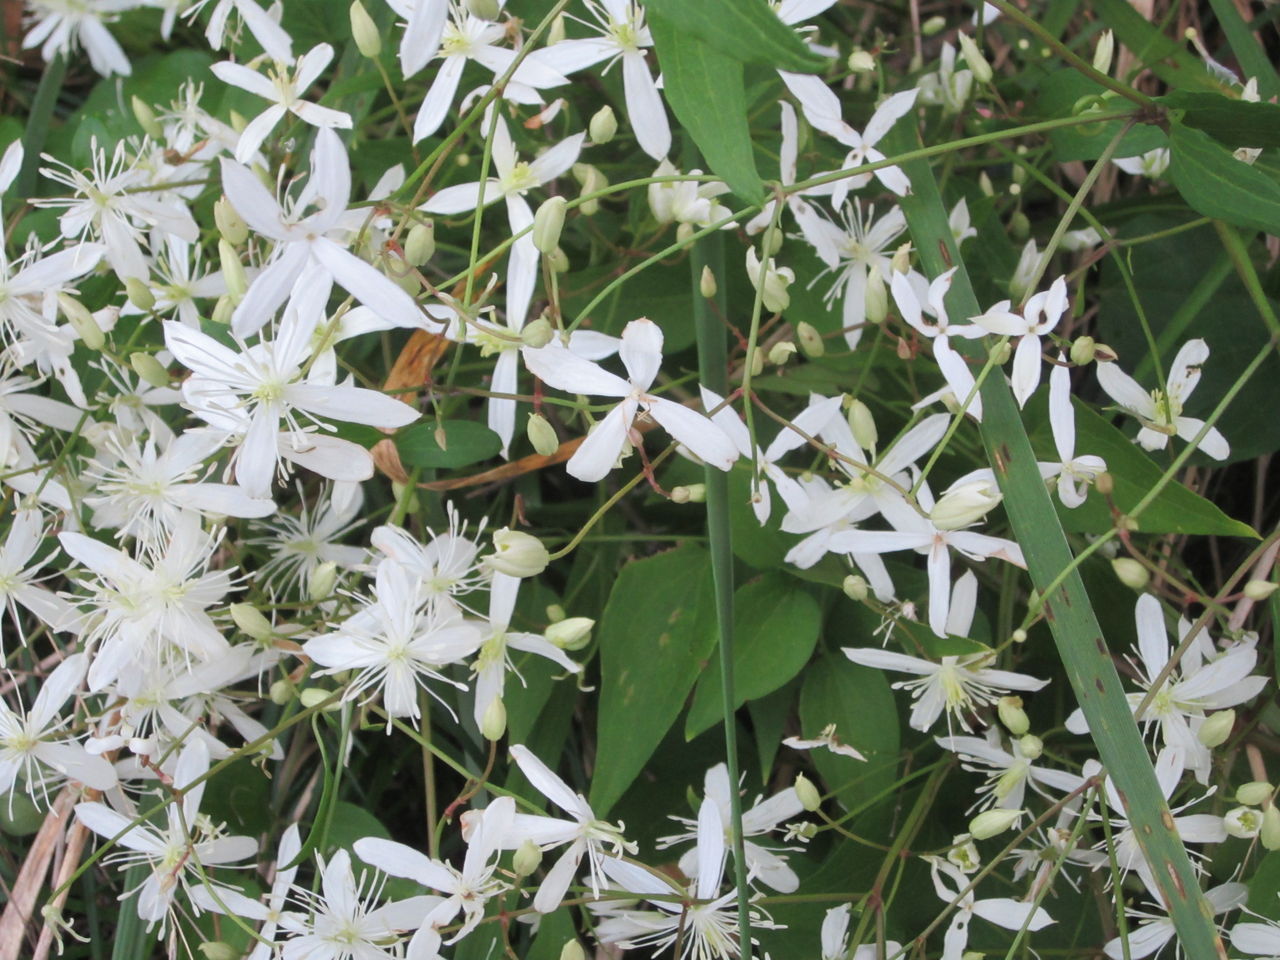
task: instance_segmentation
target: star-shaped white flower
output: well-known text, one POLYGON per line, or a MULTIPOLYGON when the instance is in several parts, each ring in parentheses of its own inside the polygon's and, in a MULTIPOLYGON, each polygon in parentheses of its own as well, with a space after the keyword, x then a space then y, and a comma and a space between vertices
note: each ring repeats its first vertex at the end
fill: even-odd
POLYGON ((1047 291, 1038 293, 1029 298, 1020 315, 1010 310, 1010 301, 1004 301, 986 312, 972 318, 974 323, 994 334, 1019 338, 1014 352, 1012 380, 1013 391, 1020 407, 1024 406, 1040 382, 1042 342, 1041 338, 1056 328, 1068 305, 1065 277, 1058 277, 1047 291))

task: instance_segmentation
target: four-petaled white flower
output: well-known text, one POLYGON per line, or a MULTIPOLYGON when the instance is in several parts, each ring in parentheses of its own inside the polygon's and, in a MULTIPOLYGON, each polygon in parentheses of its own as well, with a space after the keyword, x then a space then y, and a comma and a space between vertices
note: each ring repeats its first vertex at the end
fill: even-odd
POLYGON ((1060 463, 1047 465, 1046 479, 1056 475, 1058 495, 1064 506, 1075 508, 1084 503, 1087 496, 1086 488, 1106 469, 1106 461, 1095 455, 1075 456, 1075 416, 1070 397, 1070 376, 1065 357, 1059 353, 1057 363, 1050 372, 1049 416, 1055 447, 1060 463))
POLYGON ((728 470, 740 455, 732 440, 708 418, 680 404, 648 392, 661 366, 663 339, 661 327, 643 318, 627 323, 618 352, 629 376, 626 380, 577 355, 555 340, 541 349, 525 348, 523 354, 527 368, 548 384, 570 393, 621 398, 621 402, 598 423, 565 466, 570 474, 586 482, 596 482, 609 473, 628 446, 632 425, 641 407, 669 433, 702 460, 722 470, 728 470))
POLYGON ((980 421, 982 417, 982 402, 976 390, 976 381, 964 358, 950 346, 950 337, 955 336, 965 339, 976 339, 985 335, 986 331, 975 324, 954 324, 950 322, 944 300, 957 268, 952 268, 933 280, 929 285, 927 299, 922 301, 907 275, 894 272, 891 281, 891 292, 904 320, 919 333, 933 341, 934 358, 944 378, 960 404, 968 403, 964 410, 980 421))
POLYGON ((984 313, 972 318, 973 322, 993 334, 1017 337, 1018 341, 1014 352, 1012 380, 1013 391, 1020 407, 1024 406, 1040 382, 1042 345, 1041 338, 1056 328, 1068 305, 1065 277, 1059 277, 1048 290, 1033 295, 1024 306, 1021 314, 1011 311, 1009 301, 1004 301, 984 313))
POLYGON ((954 865, 938 857, 925 857, 930 864, 933 883, 938 897, 945 902, 956 904, 955 913, 945 933, 942 960, 961 960, 968 942, 970 921, 976 916, 1010 930, 1026 929, 1035 932, 1055 922, 1047 912, 1033 903, 1006 898, 992 898, 977 900, 969 878, 954 865), (943 879, 944 875, 955 886, 949 886, 943 879))

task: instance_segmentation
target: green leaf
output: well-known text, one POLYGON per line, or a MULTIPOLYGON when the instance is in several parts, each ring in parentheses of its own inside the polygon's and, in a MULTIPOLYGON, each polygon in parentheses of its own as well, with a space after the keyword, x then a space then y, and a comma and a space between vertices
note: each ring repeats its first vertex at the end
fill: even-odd
POLYGON ((1270 920, 1280 920, 1280 852, 1272 852, 1266 854, 1258 864, 1254 873, 1248 884, 1248 908, 1270 920))
POLYGON ((1171 157, 1170 178, 1189 206, 1201 214, 1240 226, 1280 235, 1280 184, 1236 158, 1231 151, 1217 143, 1206 132, 1179 124, 1172 124, 1170 128, 1171 157))
POLYGON ((1227 147, 1250 147, 1263 148, 1280 146, 1280 105, 1266 102, 1247 102, 1218 94, 1176 91, 1157 100, 1170 109, 1182 111, 1181 122, 1186 126, 1202 130, 1227 147))
POLYGON ((694 36, 722 54, 744 63, 756 63, 789 71, 812 73, 823 69, 827 62, 809 50, 790 26, 784 24, 764 0, 648 0, 645 6, 651 17, 659 15, 680 31, 694 36))
POLYGON ((443 448, 436 439, 436 423, 430 421, 417 424, 396 435, 395 443, 404 465, 428 468, 457 468, 485 460, 497 454, 501 448, 501 439, 491 430, 475 421, 451 420, 443 423, 445 442, 443 448))
POLYGON ((705 670, 714 642, 714 605, 708 552, 695 544, 685 546, 628 564, 618 575, 598 628, 601 668, 600 711, 597 724, 598 760, 589 799, 597 815, 604 816, 630 786, 676 719, 700 674, 705 670))
MULTIPOLYGON (((1049 74, 1041 85, 1036 103, 1036 113, 1047 120, 1072 116, 1081 98, 1106 94, 1106 88, 1073 70, 1059 70, 1049 74)), ((1123 127, 1125 120, 1117 120, 1104 123, 1084 123, 1079 126, 1054 129, 1049 134, 1055 159, 1060 162, 1096 159, 1102 154, 1113 138, 1123 127)), ((1135 156, 1165 145, 1167 138, 1161 129, 1149 125, 1137 125, 1122 138, 1115 157, 1135 156)))
MULTIPOLYGON (((809 592, 792 578, 779 574, 768 574, 741 587, 734 593, 734 661, 735 709, 774 691, 796 676, 809 660, 816 644, 821 623, 821 612, 817 602, 809 592)), ((718 660, 700 677, 685 727, 685 738, 689 741, 721 720, 721 668, 718 660)))
POLYGON ((650 15, 650 25, 664 78, 664 95, 683 128, 689 133, 714 173, 722 178, 739 198, 749 203, 759 202, 763 194, 763 185, 755 166, 748 117, 742 62, 716 50, 662 17, 650 15))
MULTIPOLYGON (((1088 404, 1073 396, 1077 429, 1076 450, 1077 455, 1095 455, 1103 458, 1113 482, 1112 499, 1119 510, 1127 513, 1154 487, 1164 473, 1161 467, 1119 429, 1088 404)), ((1154 501, 1142 513, 1138 521, 1140 533, 1165 534, 1218 535, 1257 538, 1258 534, 1250 526, 1227 515, 1215 504, 1175 481, 1167 484, 1154 501)), ((1114 521, 1105 498, 1091 487, 1086 502, 1075 509, 1059 509, 1059 518, 1066 529, 1076 533, 1101 534, 1113 528, 1114 521)), ((1032 434, 1035 448, 1047 460, 1056 459, 1047 414, 1047 403, 1042 392, 1027 405, 1027 420, 1039 421, 1032 434)))
POLYGON ((810 751, 811 757, 826 783, 846 809, 859 807, 890 788, 895 781, 900 739, 899 716, 890 685, 883 672, 853 663, 840 652, 825 657, 806 673, 800 701, 801 735, 810 738, 817 736, 827 725, 835 724, 839 741, 857 748, 866 758, 866 762, 839 755, 823 748, 810 751))

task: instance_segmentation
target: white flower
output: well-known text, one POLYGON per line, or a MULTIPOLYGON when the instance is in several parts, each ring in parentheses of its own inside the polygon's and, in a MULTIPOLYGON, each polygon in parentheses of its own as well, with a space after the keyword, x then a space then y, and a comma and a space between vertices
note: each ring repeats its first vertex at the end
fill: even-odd
MULTIPOLYGON (((783 201, 772 197, 757 215, 746 224, 745 229, 750 236, 765 230, 774 219, 776 206, 781 202, 789 209, 800 228, 805 239, 823 255, 822 243, 827 231, 827 223, 810 203, 804 199, 805 194, 816 195, 825 192, 820 190, 788 191, 783 201)), ((779 157, 780 181, 784 187, 791 187, 796 181, 796 165, 798 146, 798 127, 794 109, 787 101, 780 101, 781 119, 781 145, 779 157)), ((828 267, 834 267, 835 263, 825 257, 828 267)), ((650 196, 658 185, 650 185, 650 196)), ((714 219, 721 219, 727 211, 714 219)))
MULTIPOLYGON (((743 838, 769 835, 782 823, 801 814, 804 809, 792 786, 765 800, 759 800, 742 814, 743 838)), ((744 839, 744 850, 749 882, 756 879, 780 893, 794 893, 799 887, 799 877, 774 850, 744 839)), ((725 843, 731 842, 731 788, 726 764, 720 763, 709 769, 704 778, 704 802, 715 802, 725 833, 725 843)), ((682 817, 671 817, 687 828, 685 832, 658 839, 659 850, 698 837, 699 823, 682 817)), ((701 866, 698 848, 694 847, 680 858, 679 865, 685 876, 697 880, 701 866)))
MULTIPOLYGON (((0 699, 0 796, 13 791, 20 774, 26 791, 34 798, 39 794, 47 798, 49 787, 63 781, 77 781, 97 790, 107 790, 116 785, 117 779, 113 766, 103 758, 91 755, 82 745, 61 732, 73 717, 60 715, 60 710, 82 684, 89 660, 85 654, 74 654, 58 665, 43 681, 30 710, 24 712, 12 710, 0 699)), ((8 807, 12 811, 12 795, 8 807)))
POLYGON ((276 857, 276 872, 265 902, 250 898, 231 887, 212 889, 207 885, 192 888, 191 901, 200 908, 210 912, 225 913, 238 917, 261 921, 262 925, 257 932, 260 939, 246 960, 270 960, 275 954, 275 938, 286 902, 286 898, 298 870, 297 859, 302 849, 298 823, 289 826, 282 834, 276 857))
POLYGON ((673 401, 648 393, 661 365, 663 336, 660 326, 643 317, 626 324, 619 353, 629 377, 625 380, 572 352, 556 341, 540 349, 524 349, 523 354, 527 368, 545 382, 568 393, 621 398, 621 402, 600 421, 565 466, 570 474, 586 482, 596 482, 608 474, 629 444, 629 432, 641 406, 669 433, 702 460, 722 470, 728 470, 738 458, 738 449, 723 431, 703 415, 673 401))
POLYGON ((385 525, 375 529, 371 536, 371 545, 385 556, 384 562, 396 562, 417 578, 422 599, 453 606, 460 610, 467 609, 461 599, 484 587, 490 579, 490 573, 476 560, 479 552, 478 540, 484 530, 485 522, 481 522, 473 537, 467 535, 467 525, 450 502, 445 506, 450 525, 448 531, 438 534, 428 528, 426 544, 419 542, 401 527, 385 525))
MULTIPOLYGON (((239 14, 240 19, 267 54, 276 61, 287 64, 293 62, 292 39, 277 22, 279 7, 274 7, 271 12, 262 10, 253 0, 216 0, 206 28, 206 39, 214 50, 223 48, 229 18, 233 10, 239 14)), ((211 0, 198 0, 184 11, 184 16, 191 18, 196 16, 211 0)))
POLYGON ((1012 379, 1013 391, 1020 407, 1024 406, 1039 384, 1041 373, 1042 337, 1054 330, 1068 307, 1065 277, 1059 277, 1046 292, 1037 293, 1027 300, 1021 315, 1011 312, 1009 301, 1004 301, 986 312, 972 318, 972 322, 996 335, 1018 337, 1014 353, 1012 379))
POLYGON ((985 739, 971 736, 952 736, 935 738, 941 747, 959 755, 965 770, 986 775, 986 783, 978 789, 979 799, 973 808, 1022 809, 1027 785, 1043 795, 1042 785, 1064 793, 1076 790, 1084 782, 1080 776, 1063 771, 1044 768, 1036 765, 1037 756, 1028 756, 1024 751, 1020 740, 1015 738, 1007 749, 1002 745, 998 728, 990 727, 985 739))
POLYGON ((510 752, 523 774, 540 793, 571 816, 572 820, 521 814, 515 816, 513 829, 505 845, 515 849, 526 837, 544 849, 569 844, 556 863, 548 870, 533 900, 533 907, 540 913, 549 913, 559 906, 585 854, 588 862, 592 892, 597 897, 602 886, 602 863, 614 861, 605 855, 605 847, 611 848, 615 856, 636 851, 635 845, 624 840, 621 825, 615 826, 597 818, 584 797, 576 793, 524 745, 511 745, 510 752))
POLYGON ((782 743, 795 749, 800 750, 819 748, 825 748, 836 754, 845 756, 858 760, 866 759, 858 750, 840 741, 836 731, 836 723, 826 725, 816 738, 789 737, 784 739, 782 743))
POLYGON ((141 5, 137 0, 95 0, 91 3, 74 0, 32 0, 27 5, 31 22, 22 43, 24 50, 39 46, 44 60, 49 63, 58 55, 70 57, 78 47, 84 50, 93 69, 102 76, 131 75, 131 64, 119 44, 104 25, 114 20, 119 13, 141 5))
POLYGON ((1280 957, 1280 925, 1272 920, 1264 923, 1246 922, 1236 924, 1231 931, 1230 938, 1232 945, 1239 951, 1249 954, 1273 958, 1280 957))
MULTIPOLYGON (((1185 343, 1175 358, 1166 383, 1167 393, 1157 389, 1148 393, 1114 363, 1101 363, 1096 366, 1100 386, 1124 409, 1139 420, 1142 426, 1136 441, 1147 450, 1165 449, 1170 435, 1176 435, 1191 443, 1206 425, 1202 420, 1181 416, 1187 399, 1199 381, 1202 366, 1209 356, 1209 347, 1203 339, 1193 339, 1185 343)), ((1230 454, 1229 444, 1215 427, 1209 427, 1198 443, 1200 450, 1214 459, 1225 460, 1230 454)))
POLYGON ((950 287, 956 268, 952 268, 933 280, 928 287, 927 300, 922 301, 906 274, 894 272, 891 281, 891 291, 904 320, 919 333, 933 341, 934 358, 946 381, 959 402, 967 404, 966 411, 980 422, 982 415, 982 403, 976 389, 976 381, 965 359, 951 347, 949 338, 954 335, 968 340, 983 337, 987 331, 975 324, 955 325, 949 321, 945 304, 945 296, 950 287))
POLYGON ((335 282, 361 303, 403 327, 424 326, 424 318, 414 299, 379 271, 347 250, 345 244, 329 236, 349 232, 351 218, 347 211, 352 187, 346 149, 336 133, 326 127, 317 132, 309 182, 288 214, 248 168, 225 158, 222 162, 223 187, 230 203, 253 231, 278 243, 272 259, 252 282, 232 318, 233 332, 242 337, 257 331, 284 302, 309 266, 319 270, 310 279, 310 286, 322 285, 311 293, 322 307, 328 298, 328 283, 335 282), (298 215, 309 202, 319 209, 305 218, 298 215))
MULTIPOLYGON (((674 223, 699 227, 707 227, 728 217, 730 210, 715 199, 729 191, 727 185, 720 181, 705 182, 692 179, 684 179, 679 181, 650 183, 647 190, 648 201, 654 218, 661 224, 674 223)), ((682 175, 676 167, 664 158, 654 172, 654 177, 673 177, 682 175)), ((701 169, 689 170, 689 178, 701 175, 701 169)), ((726 224, 724 229, 730 229, 734 224, 726 224)))
MULTIPOLYGON (((1176 755, 1201 783, 1207 783, 1212 761, 1210 750, 1198 739, 1197 732, 1210 712, 1246 703, 1263 690, 1268 683, 1267 677, 1250 675, 1258 660, 1254 645, 1241 642, 1219 652, 1203 632, 1184 653, 1177 667, 1159 688, 1139 721, 1145 730, 1158 723, 1162 744, 1176 749, 1176 755)), ((1139 658, 1137 683, 1143 692, 1128 694, 1129 707, 1136 711, 1151 685, 1166 666, 1172 653, 1160 601, 1152 594, 1144 594, 1136 601, 1135 616, 1139 658)), ((1077 709, 1066 720, 1067 729, 1079 735, 1089 732, 1082 710, 1077 709)), ((1188 632, 1191 624, 1180 618, 1178 626, 1179 643, 1188 632)))
POLYGON ((1162 177, 1170 164, 1171 154, 1169 148, 1163 147, 1154 149, 1138 156, 1122 158, 1117 158, 1112 161, 1116 166, 1125 172, 1135 176, 1144 176, 1150 179, 1158 179, 1162 177))
POLYGON ((349 114, 301 99, 302 95, 322 74, 333 58, 333 49, 328 43, 320 43, 299 58, 290 73, 289 64, 273 61, 267 78, 240 63, 222 62, 211 65, 212 72, 224 82, 248 91, 271 102, 269 106, 246 126, 240 136, 235 155, 237 162, 248 163, 271 131, 290 112, 306 123, 316 127, 348 129, 353 125, 349 114))
POLYGON ((209 768, 209 751, 202 740, 194 739, 180 752, 171 782, 182 798, 168 805, 163 828, 132 819, 99 802, 85 802, 76 805, 76 816, 86 827, 105 839, 117 838, 115 843, 129 852, 112 855, 108 860, 121 863, 123 867, 135 864, 148 867, 149 872, 137 893, 137 914, 151 926, 158 922, 166 923, 178 890, 188 891, 188 884, 199 879, 198 867, 205 871, 211 867, 238 863, 256 855, 258 842, 247 836, 225 836, 199 817, 199 809, 206 784, 200 781, 209 768))
POLYGON ((969 68, 956 69, 957 49, 949 42, 943 42, 938 69, 921 77, 919 82, 920 100, 926 104, 942 106, 944 113, 951 114, 962 112, 972 92, 973 74, 969 68))
MULTIPOLYGON (((1131 924, 1127 937, 1127 949, 1120 936, 1110 940, 1104 947, 1105 955, 1113 960, 1136 960, 1159 953, 1170 940, 1174 939, 1176 932, 1173 922, 1165 912, 1149 911, 1127 908, 1126 913, 1129 918, 1143 921, 1134 928, 1131 924)), ((1243 906, 1248 896, 1248 887, 1239 883, 1225 883, 1205 891, 1205 898, 1211 906, 1214 915, 1218 916, 1243 906)), ((1250 949, 1235 939, 1235 932, 1242 927, 1259 925, 1239 924, 1233 929, 1232 942, 1235 947, 1250 953, 1264 952, 1250 949)))
MULTIPOLYGON (((913 88, 893 94, 880 103, 861 134, 836 115, 830 115, 831 102, 823 97, 824 102, 815 104, 812 99, 813 86, 798 89, 791 76, 784 74, 783 79, 800 101, 807 117, 814 126, 851 148, 842 167, 847 169, 887 159, 877 146, 899 119, 906 115, 914 105, 919 91, 913 88)), ((911 193, 910 181, 898 166, 890 166, 838 180, 829 186, 834 208, 842 208, 850 191, 860 189, 870 183, 874 174, 883 186, 899 196, 911 193)))
POLYGON ((961 960, 968 942, 970 921, 976 916, 1010 930, 1026 929, 1035 932, 1055 922, 1045 910, 1032 903, 1005 898, 992 898, 977 900, 972 889, 962 894, 962 890, 970 887, 970 879, 955 866, 938 857, 925 857, 930 864, 933 883, 938 897, 948 903, 956 901, 955 913, 945 933, 942 960, 961 960), (949 887, 943 880, 943 874, 955 885, 949 887))
POLYGON ((1064 506, 1074 508, 1086 502, 1086 487, 1107 469, 1103 458, 1091 455, 1075 456, 1075 415, 1070 399, 1070 376, 1064 356, 1059 352, 1058 361, 1050 373, 1049 415, 1055 447, 1059 457, 1059 464, 1048 464, 1047 478, 1056 475, 1058 495, 1064 506))
POLYGON ((257 571, 258 582, 274 591, 290 585, 299 592, 305 591, 313 574, 322 564, 333 563, 340 570, 348 570, 363 564, 368 554, 364 548, 340 543, 343 537, 360 524, 359 515, 364 502, 363 488, 357 483, 334 483, 321 490, 309 503, 299 484, 299 506, 297 516, 281 512, 255 526, 263 535, 245 538, 245 544, 267 548, 271 555, 257 571))
POLYGON ((482 636, 476 624, 462 620, 453 608, 434 604, 421 605, 419 586, 406 570, 395 563, 383 563, 378 567, 373 599, 334 632, 306 641, 302 651, 326 669, 321 674, 332 674, 354 669, 358 673, 347 683, 346 698, 353 698, 368 690, 381 691, 384 708, 389 717, 409 717, 416 723, 420 715, 418 703, 419 685, 440 699, 423 681, 431 679, 465 689, 465 685, 450 680, 440 672, 446 665, 461 662, 478 648, 482 636))
POLYGON ((605 70, 620 58, 622 62, 624 92, 628 117, 640 148, 654 160, 663 160, 671 147, 671 134, 663 102, 645 59, 644 48, 652 46, 652 38, 644 20, 644 8, 633 0, 588 0, 587 8, 597 25, 582 23, 599 33, 598 37, 566 40, 541 51, 545 63, 566 75, 605 60, 610 61, 605 70))
POLYGON ((953 719, 966 731, 972 730, 967 714, 975 714, 977 709, 994 703, 1008 690, 1039 691, 1049 681, 986 666, 994 657, 994 653, 978 653, 961 656, 944 656, 940 663, 876 648, 846 648, 842 650, 851 661, 865 666, 917 675, 921 679, 894 683, 894 689, 910 689, 914 701, 909 724, 914 729, 927 732, 945 709, 949 725, 953 719))
MULTIPOLYGON (((25 646, 26 640, 19 605, 54 630, 67 630, 75 624, 75 612, 68 602, 38 583, 37 573, 56 556, 56 549, 40 560, 32 561, 45 533, 43 519, 38 509, 16 510, 9 515, 10 527, 0 553, 0 625, 4 624, 6 611, 13 625, 4 632, 15 637, 25 646)), ((0 643, 0 666, 4 665, 8 650, 0 643)))

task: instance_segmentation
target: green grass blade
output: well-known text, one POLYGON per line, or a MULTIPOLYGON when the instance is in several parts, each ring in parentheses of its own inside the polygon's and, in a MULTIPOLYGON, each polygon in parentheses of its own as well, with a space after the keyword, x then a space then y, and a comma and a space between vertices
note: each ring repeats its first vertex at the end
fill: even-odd
MULTIPOLYGON (((1043 610, 1074 691, 1086 717, 1101 760, 1121 796, 1137 842, 1147 860, 1187 956, 1199 958, 1228 957, 1186 851, 1172 824, 1172 819, 1080 575, 1073 569, 1044 601, 1043 610)), ((984 412, 980 434, 1004 496, 1004 504, 1036 589, 1042 592, 1072 564, 1073 555, 1036 465, 1036 459, 1010 389, 1003 375, 986 377, 981 389, 984 412)), ((925 274, 931 277, 958 266, 948 298, 949 316, 965 319, 981 312, 947 221, 947 213, 928 161, 918 160, 903 164, 915 192, 901 201, 925 274)), ((980 356, 983 348, 977 341, 963 345, 980 356)))

